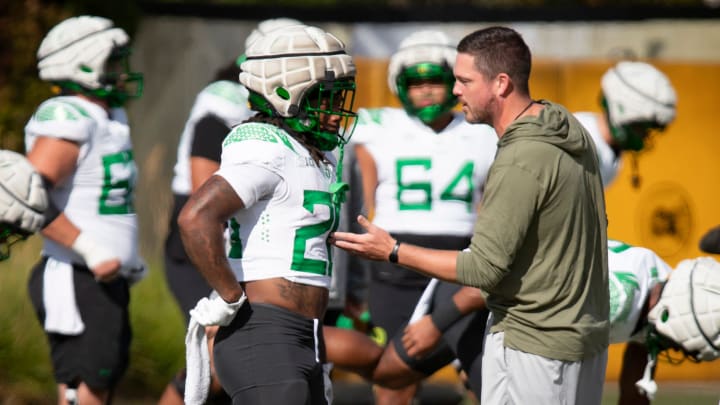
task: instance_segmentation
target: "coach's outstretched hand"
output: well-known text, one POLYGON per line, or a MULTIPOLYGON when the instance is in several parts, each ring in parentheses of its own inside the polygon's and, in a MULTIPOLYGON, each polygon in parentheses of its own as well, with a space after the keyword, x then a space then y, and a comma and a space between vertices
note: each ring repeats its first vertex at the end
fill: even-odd
POLYGON ((396 241, 388 232, 381 228, 374 225, 363 215, 359 215, 356 220, 367 232, 363 234, 359 234, 348 232, 335 232, 331 234, 329 240, 332 244, 353 254, 367 259, 381 261, 387 261, 395 245, 396 241))

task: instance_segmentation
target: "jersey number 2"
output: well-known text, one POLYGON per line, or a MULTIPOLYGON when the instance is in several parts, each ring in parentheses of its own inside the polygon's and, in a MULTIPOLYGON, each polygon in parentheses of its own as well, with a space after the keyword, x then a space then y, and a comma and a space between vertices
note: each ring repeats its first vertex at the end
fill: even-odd
MULTIPOLYGON (((319 259, 309 259, 305 257, 308 241, 313 238, 322 236, 337 229, 339 220, 336 209, 332 201, 332 194, 324 191, 306 190, 304 194, 303 209, 315 214, 315 205, 328 206, 329 216, 327 220, 314 224, 301 227, 296 231, 293 246, 291 269, 297 271, 331 275, 332 267, 332 261, 331 248, 327 240, 324 241, 328 259, 327 261, 319 259)), ((242 241, 239 234, 240 226, 233 217, 230 222, 230 248, 229 257, 235 259, 242 258, 242 241)))

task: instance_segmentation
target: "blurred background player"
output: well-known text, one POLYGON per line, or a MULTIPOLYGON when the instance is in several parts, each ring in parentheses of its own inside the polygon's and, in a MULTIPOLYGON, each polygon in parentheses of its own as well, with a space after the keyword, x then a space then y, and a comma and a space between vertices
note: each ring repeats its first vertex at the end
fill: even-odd
MULTIPOLYGON (((497 137, 490 126, 468 124, 461 113, 451 111, 458 101, 452 93, 454 81, 453 70, 456 54, 455 45, 444 32, 423 30, 413 33, 402 41, 396 53, 392 55, 388 69, 388 85, 401 102, 404 108, 359 109, 358 123, 353 139, 357 159, 362 176, 365 209, 374 223, 388 230, 399 241, 445 249, 463 249, 469 245, 477 210, 488 169, 495 155, 497 137)), ((429 278, 390 263, 373 262, 370 266, 370 281, 368 291, 368 306, 372 321, 392 336, 399 332, 408 319, 429 278)), ((380 387, 375 390, 377 404, 395 404, 410 403, 418 387, 414 386, 400 391, 390 391, 380 387)))
POLYGON ((602 113, 578 112, 574 114, 591 135, 595 143, 600 164, 603 183, 606 187, 614 180, 617 174, 621 155, 626 151, 631 152, 633 184, 639 187, 639 177, 637 163, 637 153, 646 148, 650 142, 652 133, 656 131, 663 131, 675 119, 677 97, 674 88, 666 75, 648 63, 633 61, 621 61, 606 71, 601 80, 601 99, 602 113))
POLYGON ((183 242, 189 256, 220 297, 200 300, 192 311, 187 343, 188 377, 185 396, 186 402, 197 381, 190 378, 195 369, 195 354, 202 354, 202 339, 193 339, 202 326, 220 325, 214 344, 214 363, 220 382, 235 403, 326 404, 331 402, 329 378, 323 365, 325 354, 320 323, 327 306, 332 264, 328 235, 337 228, 338 213, 347 186, 334 180, 341 177, 341 168, 330 151, 344 145, 351 134, 350 122, 354 117, 355 66, 340 39, 318 28, 296 25, 272 31, 251 44, 241 68, 240 82, 250 91, 249 101, 259 113, 233 129, 224 142, 220 169, 191 196, 180 214, 179 223, 183 242), (230 248, 226 256, 222 232, 228 220, 230 248), (200 350, 193 350, 193 343, 200 343, 200 350))
POLYGON ((77 401, 84 405, 110 403, 115 387, 127 368, 131 335, 128 311, 130 284, 144 275, 144 266, 138 255, 138 233, 133 194, 137 175, 126 112, 122 107, 128 99, 140 96, 142 91, 142 75, 129 70, 129 38, 123 29, 114 26, 110 20, 92 15, 68 18, 50 30, 41 43, 37 54, 40 79, 53 83, 60 91, 60 95, 47 100, 38 107, 25 127, 26 156, 42 177, 48 191, 51 215, 44 224, 42 258, 32 271, 29 282, 30 297, 40 322, 47 335, 60 403, 77 401))
POLYGON ((9 150, 0 150, 0 261, 8 259, 10 255, 10 249, 13 244, 23 240, 41 229, 44 222, 44 216, 48 206, 47 195, 41 177, 23 155, 9 150))
MULTIPOLYGON (((173 198, 174 202, 169 223, 169 231, 165 245, 165 272, 168 285, 179 306, 187 325, 190 316, 189 312, 201 298, 209 296, 211 288, 189 260, 181 241, 177 220, 180 211, 188 199, 191 193, 198 189, 220 166, 222 142, 231 129, 254 114, 248 106, 248 91, 238 82, 240 71, 239 65, 242 57, 218 69, 212 82, 197 95, 180 139, 172 184, 173 198)), ((282 18, 261 21, 246 39, 245 49, 267 32, 283 27, 301 24, 297 20, 282 18)), ((159 402, 162 405, 182 404, 184 393, 185 371, 183 368, 167 387, 159 402)), ((212 386, 210 400, 217 403, 229 403, 230 399, 222 390, 218 383, 214 381, 212 386)))

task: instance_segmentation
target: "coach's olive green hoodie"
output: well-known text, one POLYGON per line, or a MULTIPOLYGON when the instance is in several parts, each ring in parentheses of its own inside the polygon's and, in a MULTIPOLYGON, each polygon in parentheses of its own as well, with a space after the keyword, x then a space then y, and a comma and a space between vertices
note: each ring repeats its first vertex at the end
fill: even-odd
POLYGON ((484 197, 469 251, 462 252, 457 259, 458 282, 482 288, 494 319, 491 332, 505 332, 504 343, 506 347, 563 361, 578 361, 599 353, 608 347, 609 329, 609 291, 608 286, 606 216, 603 189, 593 142, 579 122, 562 106, 541 100, 545 107, 537 116, 527 116, 513 122, 499 140, 496 158, 489 171, 484 197))

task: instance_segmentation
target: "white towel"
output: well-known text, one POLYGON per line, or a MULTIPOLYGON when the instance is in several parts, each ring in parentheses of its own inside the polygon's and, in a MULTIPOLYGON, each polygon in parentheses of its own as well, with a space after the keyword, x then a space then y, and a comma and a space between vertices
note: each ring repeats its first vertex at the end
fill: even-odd
POLYGON ((422 294, 409 320, 408 324, 413 324, 429 312, 429 310, 432 304, 432 298, 436 287, 439 281, 434 277, 428 284, 422 294))
POLYGON ((73 273, 72 263, 58 261, 53 258, 48 258, 43 275, 43 302, 46 315, 44 325, 45 331, 68 335, 78 335, 84 332, 85 327, 78 309, 75 296, 73 273))
POLYGON ((202 298, 190 312, 191 317, 186 337, 186 378, 184 400, 187 405, 203 405, 208 395, 210 380, 210 361, 205 326, 219 325, 226 326, 233 320, 238 310, 246 300, 244 292, 240 299, 233 303, 226 303, 219 295, 211 299, 202 298))
POLYGON ((185 341, 186 345, 186 383, 184 397, 185 404, 189 405, 204 404, 208 394, 210 382, 210 363, 207 339, 204 326, 197 322, 195 318, 191 317, 185 341))

